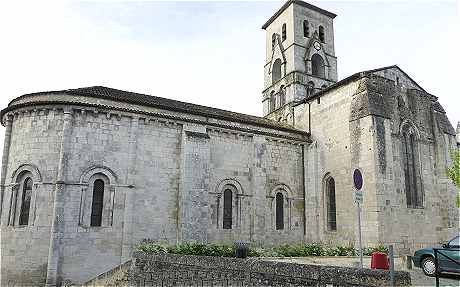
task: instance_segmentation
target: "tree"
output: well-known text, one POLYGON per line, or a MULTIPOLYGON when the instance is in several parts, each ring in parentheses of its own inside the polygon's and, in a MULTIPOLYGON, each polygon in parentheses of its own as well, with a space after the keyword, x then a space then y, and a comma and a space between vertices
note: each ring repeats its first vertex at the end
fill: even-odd
POLYGON ((458 150, 452 152, 451 154, 452 160, 452 167, 448 168, 447 169, 447 173, 448 177, 452 180, 455 186, 459 189, 459 193, 457 197, 457 205, 460 209, 460 149, 456 149, 458 150))

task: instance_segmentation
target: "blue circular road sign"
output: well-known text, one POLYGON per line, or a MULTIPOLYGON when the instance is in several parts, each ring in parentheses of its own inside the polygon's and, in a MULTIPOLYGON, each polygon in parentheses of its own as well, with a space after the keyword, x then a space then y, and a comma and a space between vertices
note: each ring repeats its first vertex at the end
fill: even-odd
POLYGON ((357 190, 361 190, 363 184, 363 180, 361 172, 359 169, 355 169, 353 175, 353 177, 354 185, 357 190))

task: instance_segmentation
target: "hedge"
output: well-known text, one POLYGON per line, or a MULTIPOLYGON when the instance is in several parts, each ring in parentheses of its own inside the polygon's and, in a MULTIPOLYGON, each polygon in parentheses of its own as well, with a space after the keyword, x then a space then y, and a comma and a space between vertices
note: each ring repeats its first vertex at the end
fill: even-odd
MULTIPOLYGON (((327 246, 320 244, 304 244, 290 245, 286 244, 268 248, 257 248, 249 247, 249 256, 254 257, 298 257, 321 256, 357 256, 359 251, 353 247, 347 246, 327 246)), ((137 250, 148 254, 169 253, 174 254, 207 256, 230 257, 235 257, 235 248, 234 244, 213 244, 187 243, 175 245, 168 245, 146 240, 137 246, 137 250)), ((381 252, 388 253, 387 247, 383 246, 369 247, 363 249, 363 255, 369 256, 374 252, 381 252)))

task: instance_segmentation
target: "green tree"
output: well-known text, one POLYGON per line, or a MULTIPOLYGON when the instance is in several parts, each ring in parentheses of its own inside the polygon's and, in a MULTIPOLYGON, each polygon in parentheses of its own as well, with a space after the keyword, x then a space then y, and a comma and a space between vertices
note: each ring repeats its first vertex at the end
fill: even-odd
POLYGON ((452 180, 455 186, 459 189, 459 193, 457 197, 457 205, 460 209, 460 149, 456 149, 458 150, 452 152, 451 154, 452 160, 452 166, 449 168, 447 168, 447 173, 448 177, 452 180))

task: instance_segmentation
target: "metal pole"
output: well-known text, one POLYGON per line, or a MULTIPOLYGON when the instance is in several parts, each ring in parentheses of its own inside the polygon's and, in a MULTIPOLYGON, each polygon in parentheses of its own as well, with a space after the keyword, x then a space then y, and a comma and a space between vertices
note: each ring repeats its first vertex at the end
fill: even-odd
POLYGON ((391 287, 395 287, 395 278, 394 261, 394 254, 393 245, 389 245, 389 250, 390 268, 390 285, 391 287))
POLYGON ((434 251, 435 261, 435 275, 436 283, 436 287, 439 287, 440 282, 439 281, 438 264, 438 251, 435 247, 434 251))
POLYGON ((361 209, 359 201, 357 204, 358 208, 358 223, 359 241, 359 247, 360 265, 361 270, 363 267, 363 256, 362 247, 361 224, 361 209))

